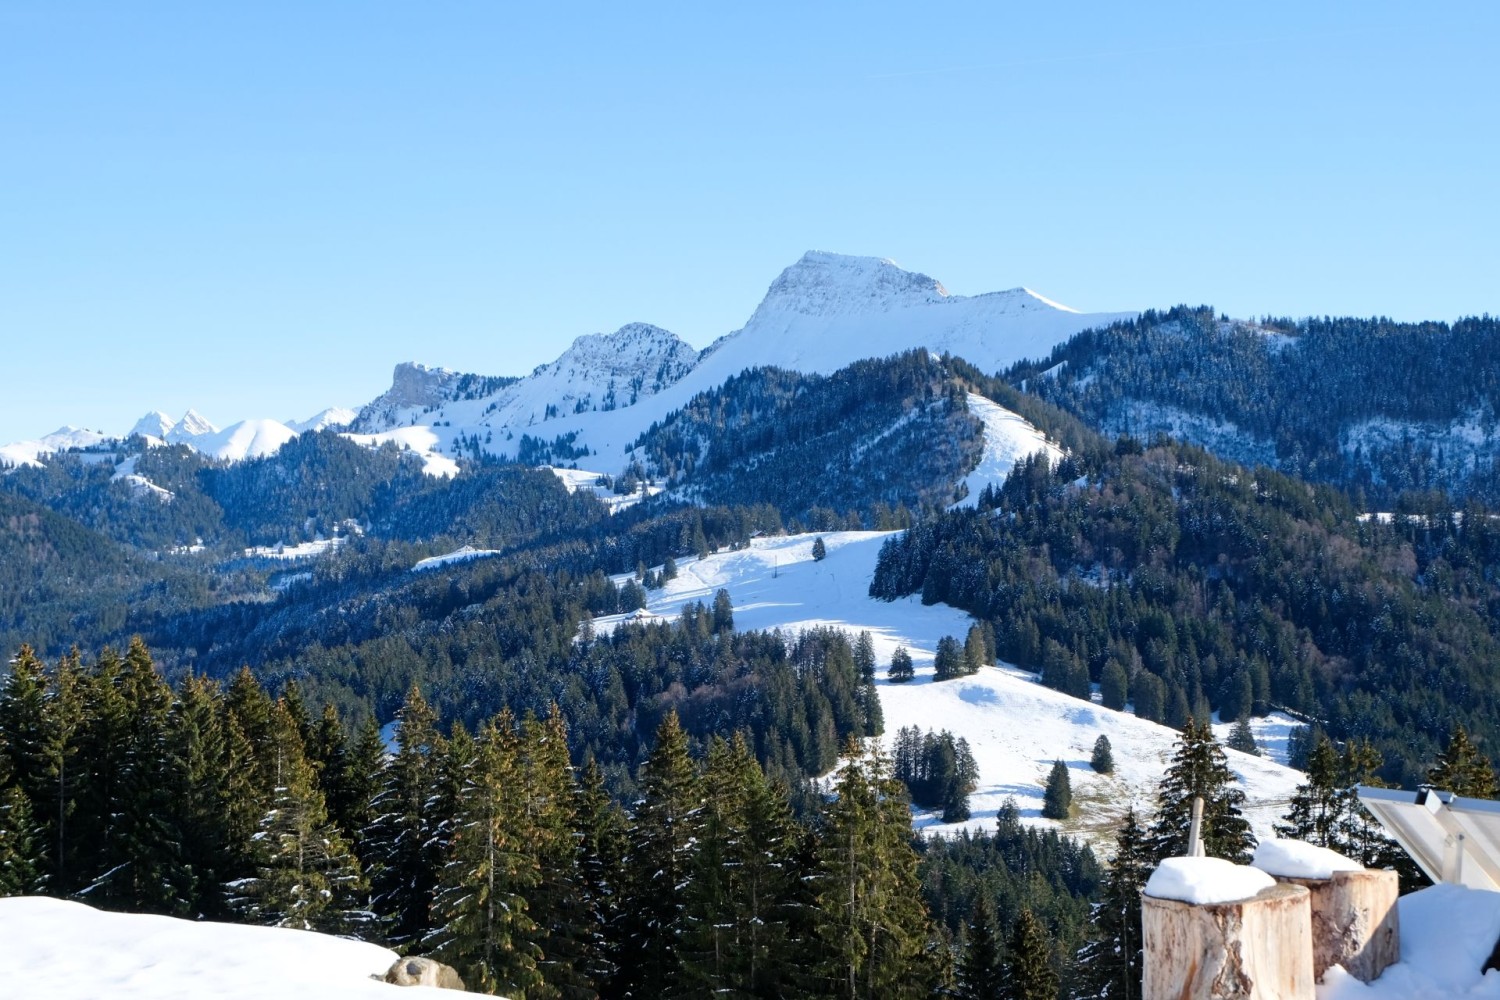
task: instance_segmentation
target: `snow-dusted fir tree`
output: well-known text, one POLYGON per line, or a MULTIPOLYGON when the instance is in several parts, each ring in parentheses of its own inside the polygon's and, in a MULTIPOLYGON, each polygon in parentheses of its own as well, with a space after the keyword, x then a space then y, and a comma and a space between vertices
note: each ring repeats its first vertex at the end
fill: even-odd
POLYGON ((993 905, 986 891, 981 888, 974 905, 970 920, 966 927, 953 994, 959 1000, 1003 1000, 1005 975, 1002 944, 993 905))
POLYGON ((314 770, 306 758, 296 722, 284 703, 277 703, 271 715, 271 752, 276 782, 271 807, 261 820, 252 851, 256 874, 230 886, 248 921, 256 923, 355 936, 371 928, 374 919, 367 906, 367 886, 359 864, 341 834, 329 820, 314 770))
POLYGON ((1079 953, 1077 964, 1090 996, 1102 1000, 1140 1000, 1142 985, 1142 935, 1140 894, 1154 869, 1146 833, 1132 807, 1126 814, 1116 838, 1116 848, 1101 888, 1101 896, 1092 913, 1094 937, 1079 953))
POLYGON ((893 653, 887 674, 888 680, 892 683, 903 683, 911 681, 914 675, 914 668, 912 659, 908 650, 903 646, 898 646, 893 653))
POLYGON ((678 980, 681 966, 681 941, 686 894, 701 818, 702 794, 689 752, 687 737, 675 712, 669 712, 656 730, 656 744, 641 770, 641 799, 637 802, 629 837, 629 849, 625 864, 625 890, 620 923, 615 936, 618 943, 614 992, 620 996, 657 997, 678 980))
POLYGON ((926 997, 935 984, 936 970, 926 946, 930 935, 929 918, 921 899, 916 856, 910 845, 910 811, 901 785, 891 775, 878 747, 868 751, 851 737, 844 752, 849 761, 839 775, 835 789, 836 797, 828 806, 820 840, 814 918, 823 994, 857 1000, 926 997))
POLYGON ((1173 758, 1158 787, 1158 811, 1150 836, 1154 860, 1183 855, 1187 850, 1193 798, 1203 797, 1203 844, 1206 855, 1247 864, 1256 842, 1241 809, 1245 796, 1228 764, 1226 755, 1207 723, 1200 724, 1189 717, 1176 747, 1173 758))
POLYGON ((539 928, 529 913, 526 897, 538 880, 521 801, 521 769, 517 740, 508 715, 483 725, 463 769, 463 788, 433 911, 436 927, 427 944, 444 962, 454 965, 470 987, 487 992, 509 991, 522 996, 541 986, 539 928))
POLYGON ((373 819, 365 841, 375 912, 388 924, 391 941, 398 944, 420 941, 432 929, 431 906, 439 871, 443 865, 442 844, 437 835, 438 818, 431 804, 436 790, 442 743, 435 729, 435 715, 416 686, 411 687, 400 713, 396 752, 384 772, 384 783, 372 804, 373 819))

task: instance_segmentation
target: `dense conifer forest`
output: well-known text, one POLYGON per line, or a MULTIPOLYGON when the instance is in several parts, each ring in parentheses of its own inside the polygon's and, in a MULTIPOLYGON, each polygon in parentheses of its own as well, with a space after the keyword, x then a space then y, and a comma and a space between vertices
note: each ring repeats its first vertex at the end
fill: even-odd
POLYGON ((1264 465, 1313 481, 1337 484, 1388 510, 1406 492, 1440 489, 1461 499, 1473 496, 1493 505, 1500 503, 1500 449, 1493 442, 1500 411, 1500 321, 1488 316, 1447 323, 1399 323, 1383 318, 1267 319, 1253 323, 1230 321, 1207 307, 1179 307, 1077 335, 1043 360, 1018 364, 1004 375, 1008 381, 1079 416, 1100 430, 1148 439, 1160 431, 1208 447, 1229 460, 1264 465))

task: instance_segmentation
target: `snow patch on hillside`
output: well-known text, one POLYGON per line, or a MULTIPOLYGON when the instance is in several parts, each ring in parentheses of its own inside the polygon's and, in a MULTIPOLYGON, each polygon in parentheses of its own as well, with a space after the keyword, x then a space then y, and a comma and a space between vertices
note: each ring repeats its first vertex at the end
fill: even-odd
POLYGON ((472 546, 466 545, 449 553, 420 560, 412 566, 412 571, 419 572, 430 570, 450 565, 501 555, 500 550, 484 549, 477 549, 472 546))
POLYGON ((459 467, 454 460, 443 453, 444 439, 435 428, 426 426, 411 426, 383 432, 370 434, 347 433, 343 436, 354 442, 373 448, 390 442, 419 456, 423 463, 423 474, 438 477, 450 477, 458 475, 459 467))
POLYGON ((1125 400, 1103 421, 1104 433, 1129 435, 1145 443, 1161 434, 1193 444, 1246 465, 1274 465, 1277 459, 1274 442, 1261 439, 1230 421, 1220 420, 1170 405, 1149 401, 1125 400))
POLYGON ((202 1000, 343 1000, 349 998, 412 1000, 467 995, 422 987, 397 988, 378 980, 398 958, 396 952, 368 943, 306 931, 188 920, 159 916, 102 912, 80 903, 37 897, 0 898, 0 936, 7 948, 3 993, 9 1000, 165 1000, 182 997, 202 1000))
POLYGON ((321 538, 293 545, 258 546, 246 548, 244 552, 245 557, 290 561, 316 558, 334 551, 343 545, 347 538, 342 536, 325 539, 321 538))
POLYGON ((970 392, 967 396, 969 411, 980 419, 984 426, 984 448, 979 464, 963 481, 968 490, 964 499, 954 506, 974 507, 985 487, 1001 485, 1019 460, 1040 452, 1045 453, 1054 465, 1063 457, 1063 450, 1047 440, 1041 432, 1019 415, 982 396, 970 392))
POLYGON ((628 494, 621 495, 614 492, 613 488, 602 484, 603 473, 584 470, 543 466, 558 477, 571 493, 585 490, 591 492, 614 513, 632 507, 648 497, 655 496, 662 492, 662 487, 655 484, 644 484, 644 491, 640 487, 628 494))
MULTIPOLYGON (((1056 758, 1068 765, 1078 816, 1061 827, 1106 851, 1112 850, 1117 820, 1132 803, 1143 814, 1153 811, 1155 790, 1180 735, 1174 730, 1048 689, 1029 673, 1005 665, 986 667, 974 676, 939 683, 931 680, 937 641, 947 634, 963 640, 972 621, 970 615, 945 605, 924 606, 916 596, 883 603, 867 596, 880 547, 892 532, 834 532, 753 539, 749 548, 678 560, 678 576, 648 595, 648 614, 673 619, 688 602, 710 604, 719 588, 729 591, 737 629, 795 631, 821 625, 871 633, 878 657, 877 684, 885 719, 884 740, 889 751, 901 726, 950 730, 968 740, 980 770, 979 787, 971 798, 972 819, 962 824, 941 824, 936 813, 918 812, 913 822, 927 833, 993 828, 997 811, 1007 798, 1015 798, 1025 823, 1041 826, 1055 825, 1040 815, 1047 772, 1056 758), (892 654, 899 645, 911 652, 917 677, 908 684, 889 684, 884 675, 892 654), (1088 764, 1097 736, 1109 737, 1117 770, 1110 776, 1096 774, 1088 764), (826 542, 827 558, 815 562, 811 548, 819 536, 826 542)), ((1303 775, 1273 760, 1225 751, 1247 794, 1246 814, 1259 838, 1270 837, 1303 775)), ((594 628, 600 635, 640 615, 633 613, 595 618, 594 628)))

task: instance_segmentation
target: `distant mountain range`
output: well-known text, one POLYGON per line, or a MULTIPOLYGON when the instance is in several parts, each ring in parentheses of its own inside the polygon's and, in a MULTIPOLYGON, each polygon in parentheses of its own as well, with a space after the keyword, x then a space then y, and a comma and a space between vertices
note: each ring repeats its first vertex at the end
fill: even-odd
MULTIPOLYGON (((307 430, 347 428, 361 443, 376 445, 391 441, 422 455, 432 473, 452 473, 456 456, 480 453, 512 460, 525 454, 558 460, 554 444, 566 440, 568 457, 586 456, 588 466, 612 474, 622 471, 636 438, 694 396, 749 368, 776 367, 798 372, 828 374, 862 358, 880 358, 917 347, 961 357, 991 373, 1024 358, 1042 356, 1079 331, 1134 317, 1133 313, 1081 314, 1023 288, 974 296, 950 295, 936 279, 900 268, 890 260, 810 251, 778 276, 745 326, 699 351, 670 331, 644 323, 630 323, 613 333, 581 336, 556 360, 521 378, 458 373, 411 363, 397 364, 390 389, 355 413, 333 407, 305 421, 245 420, 220 430, 193 410, 177 421, 157 411, 146 414, 127 434, 189 447, 211 458, 234 461, 271 455, 287 441, 307 430)), ((0 461, 13 465, 35 462, 48 453, 103 443, 109 435, 66 428, 39 440, 0 447, 0 461)))

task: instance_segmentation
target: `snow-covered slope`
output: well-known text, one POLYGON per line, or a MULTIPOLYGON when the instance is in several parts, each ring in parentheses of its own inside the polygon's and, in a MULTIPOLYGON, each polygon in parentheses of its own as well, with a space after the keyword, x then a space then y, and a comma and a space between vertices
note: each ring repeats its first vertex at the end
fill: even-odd
POLYGON ((287 442, 298 436, 297 432, 275 420, 262 419, 243 421, 217 432, 194 437, 187 442, 197 451, 215 458, 233 461, 262 457, 273 454, 287 442))
POLYGON ((1054 464, 1064 456, 1062 450, 1050 441, 1034 426, 1017 414, 984 397, 969 392, 967 397, 969 409, 984 425, 984 449, 979 463, 964 480, 967 493, 957 506, 975 506, 980 495, 987 486, 1002 484, 1018 460, 1043 452, 1054 464))
MULTIPOLYGON (((880 547, 890 532, 839 532, 752 540, 751 548, 678 561, 678 576, 650 595, 648 612, 671 618, 688 602, 710 603, 720 587, 731 593, 736 628, 796 630, 824 624, 873 634, 879 666, 877 676, 889 747, 898 728, 948 729, 968 740, 980 768, 979 788, 971 798, 972 817, 969 823, 943 827, 934 814, 918 814, 916 824, 929 831, 991 826, 1004 799, 1015 797, 1026 822, 1045 825, 1040 813, 1047 772, 1055 758, 1067 763, 1080 816, 1065 827, 1107 851, 1112 848, 1116 820, 1132 802, 1148 813, 1154 806, 1154 791, 1179 735, 1174 730, 1045 688, 1030 674, 1003 665, 987 667, 972 677, 933 683, 932 665, 938 639, 948 634, 962 640, 973 620, 965 613, 944 605, 923 606, 917 596, 886 603, 866 595, 880 547), (887 684, 883 672, 898 645, 911 651, 917 676, 911 684, 887 684), (1102 734, 1110 739, 1117 770, 1112 776, 1097 775, 1088 764, 1095 739, 1102 734), (816 537, 824 538, 828 557, 814 562, 811 548, 816 537)), ((1247 814, 1260 838, 1270 836, 1272 823, 1280 818, 1303 775, 1273 760, 1228 751, 1231 766, 1243 781, 1248 800, 1247 814)), ((1257 720, 1256 728, 1283 746, 1288 719, 1257 720)), ((594 627, 602 632, 634 614, 598 618, 594 627)))
POLYGON ((467 995, 423 987, 396 987, 379 980, 398 955, 377 945, 307 931, 192 921, 166 917, 103 912, 79 903, 36 897, 0 898, 0 939, 6 943, 7 955, 0 992, 8 1000, 187 1000, 333 1000, 343 998, 399 1000, 467 995))
POLYGON ((427 426, 433 431, 435 455, 453 456, 460 441, 477 441, 484 451, 516 458, 524 436, 550 443, 561 437, 571 449, 588 451, 578 464, 616 474, 626 466, 628 446, 653 423, 747 368, 770 366, 828 374, 858 360, 919 348, 955 354, 991 372, 1023 357, 1039 356, 1078 331, 1134 314, 1080 314, 1024 289, 968 297, 951 295, 932 277, 903 270, 889 260, 811 252, 780 274, 744 328, 719 339, 699 356, 674 333, 636 323, 611 334, 579 338, 557 362, 539 367, 531 376, 487 394, 461 399, 460 385, 472 385, 474 378, 412 365, 398 366, 392 389, 362 411, 353 429, 372 436, 402 427, 427 426))

